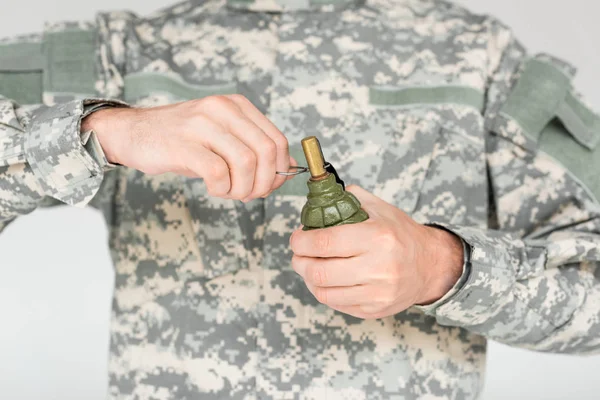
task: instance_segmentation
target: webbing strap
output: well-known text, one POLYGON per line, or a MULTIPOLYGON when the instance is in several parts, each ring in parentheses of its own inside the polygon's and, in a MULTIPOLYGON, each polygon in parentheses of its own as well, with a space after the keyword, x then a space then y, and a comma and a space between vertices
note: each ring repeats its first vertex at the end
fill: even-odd
POLYGON ((549 59, 539 57, 530 59, 525 62, 521 75, 500 112, 500 116, 517 122, 525 134, 537 144, 542 132, 553 119, 558 118, 575 140, 588 149, 594 149, 600 141, 600 117, 588 108, 572 90, 572 76, 560 65, 556 64, 549 59))
POLYGON ((134 102, 142 97, 147 96, 151 94, 162 93, 169 95, 173 100, 191 100, 213 95, 221 95, 238 93, 237 82, 212 85, 196 85, 188 83, 177 77, 160 73, 148 72, 142 72, 126 75, 125 80, 124 96, 126 102, 134 102))
POLYGON ((484 92, 468 86, 449 85, 447 86, 410 86, 398 88, 394 87, 371 87, 369 91, 369 101, 371 105, 380 106, 399 106, 397 107, 424 104, 454 104, 471 107, 481 112, 484 106, 484 92))

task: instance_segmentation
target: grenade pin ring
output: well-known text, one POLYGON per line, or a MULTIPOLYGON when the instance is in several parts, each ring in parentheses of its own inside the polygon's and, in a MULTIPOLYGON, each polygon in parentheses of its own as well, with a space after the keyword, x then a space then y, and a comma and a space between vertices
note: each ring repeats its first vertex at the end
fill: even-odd
POLYGON ((306 167, 300 166, 290 166, 288 171, 286 172, 276 172, 277 175, 286 176, 294 176, 302 174, 307 172, 310 170, 306 167))

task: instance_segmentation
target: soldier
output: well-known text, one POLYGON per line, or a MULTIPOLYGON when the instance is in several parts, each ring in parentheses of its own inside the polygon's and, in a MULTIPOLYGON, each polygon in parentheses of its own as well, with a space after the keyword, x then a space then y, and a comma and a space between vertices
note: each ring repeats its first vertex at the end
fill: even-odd
POLYGON ((529 56, 510 30, 498 21, 438 0, 188 0, 144 18, 127 12, 100 13, 94 22, 50 24, 42 34, 3 41, 0 50, 0 228, 37 207, 62 203, 78 206, 90 204, 102 211, 108 224, 116 277, 112 315, 109 398, 128 399, 475 399, 482 388, 487 338, 539 351, 588 354, 599 347, 600 180, 598 176, 600 121, 572 87, 573 67, 548 55, 529 56), (298 142, 308 135, 318 135, 328 159, 353 186, 348 189, 361 200, 369 221, 313 231, 300 231, 300 210, 306 199, 305 179, 285 180, 275 172, 286 171, 293 159, 302 160, 298 142))

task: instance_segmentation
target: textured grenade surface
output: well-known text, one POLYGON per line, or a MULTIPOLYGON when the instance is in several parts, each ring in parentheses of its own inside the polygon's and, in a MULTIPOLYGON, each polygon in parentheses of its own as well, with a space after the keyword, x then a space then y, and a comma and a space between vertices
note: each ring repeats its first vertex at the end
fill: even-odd
POLYGON ((307 202, 302 209, 301 220, 305 230, 319 229, 333 226, 356 223, 364 221, 368 219, 367 213, 361 209, 361 205, 359 201, 352 193, 345 191, 341 185, 337 183, 334 175, 331 174, 325 178, 317 181, 309 180, 307 184, 309 189, 309 193, 307 197, 307 202))

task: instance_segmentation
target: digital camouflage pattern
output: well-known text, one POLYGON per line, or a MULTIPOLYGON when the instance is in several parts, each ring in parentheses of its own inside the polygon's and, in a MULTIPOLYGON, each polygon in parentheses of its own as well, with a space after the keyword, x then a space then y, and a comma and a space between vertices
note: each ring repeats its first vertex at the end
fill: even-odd
POLYGON ((44 92, 46 104, 65 103, 48 108, 0 99, 0 229, 18 216, 58 199, 77 205, 91 204, 105 213, 116 274, 112 319, 109 397, 115 399, 476 399, 482 387, 487 338, 540 351, 589 353, 600 346, 600 271, 600 204, 576 177, 545 153, 532 151, 527 138, 511 120, 490 132, 527 56, 509 29, 493 18, 475 15, 447 2, 431 0, 318 0, 211 1, 188 0, 145 18, 126 12, 101 13, 94 24, 57 24, 47 29, 98 29, 96 97, 126 100, 135 106, 152 106, 235 89, 256 104, 286 135, 295 153, 303 136, 316 135, 343 179, 361 186, 412 215, 419 222, 437 224, 458 234, 471 246, 471 260, 459 287, 435 305, 413 308, 383 320, 363 321, 337 312, 317 303, 290 265, 289 234, 298 227, 307 189, 301 177, 294 179, 265 200, 244 203, 208 197, 203 181, 170 175, 150 176, 122 167, 104 173, 83 154, 77 124, 84 107, 76 94, 44 92), (371 91, 409 88, 465 88, 480 94, 485 109, 458 102, 373 105, 371 91), (82 165, 95 173, 86 178, 82 165))

